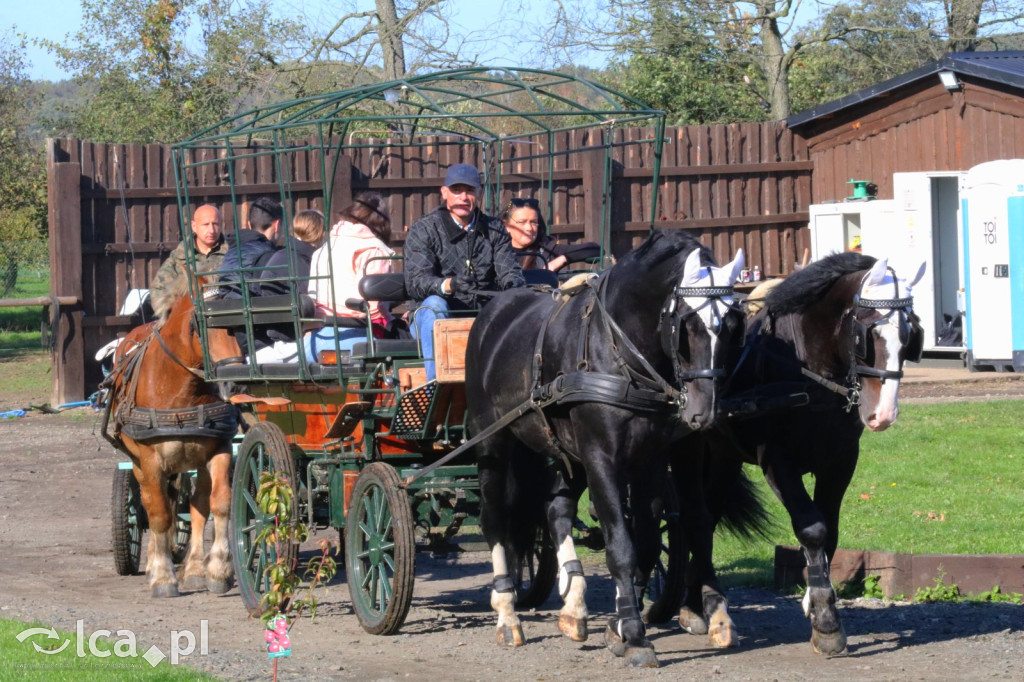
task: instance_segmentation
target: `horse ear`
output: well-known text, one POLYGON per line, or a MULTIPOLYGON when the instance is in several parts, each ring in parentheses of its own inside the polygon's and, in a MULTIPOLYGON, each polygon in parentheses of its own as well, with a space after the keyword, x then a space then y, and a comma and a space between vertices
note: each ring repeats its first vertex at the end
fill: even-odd
POLYGON ((862 288, 882 284, 887 274, 888 266, 887 259, 878 259, 864 279, 862 288))
POLYGON ((733 260, 721 269, 727 273, 726 285, 731 285, 737 281, 745 263, 745 255, 743 249, 739 247, 733 260))
POLYGON ((926 262, 922 261, 915 276, 911 280, 907 282, 906 287, 909 290, 921 280, 926 270, 926 262))
POLYGON ((691 286, 696 284, 700 281, 701 261, 701 250, 697 247, 688 255, 685 263, 682 281, 682 286, 691 286))

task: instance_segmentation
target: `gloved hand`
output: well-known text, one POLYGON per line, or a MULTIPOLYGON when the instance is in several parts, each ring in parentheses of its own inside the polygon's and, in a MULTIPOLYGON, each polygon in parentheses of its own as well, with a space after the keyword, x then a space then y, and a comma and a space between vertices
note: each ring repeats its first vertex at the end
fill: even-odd
POLYGON ((475 278, 470 276, 460 276, 451 278, 451 286, 453 294, 469 294, 479 287, 475 278))

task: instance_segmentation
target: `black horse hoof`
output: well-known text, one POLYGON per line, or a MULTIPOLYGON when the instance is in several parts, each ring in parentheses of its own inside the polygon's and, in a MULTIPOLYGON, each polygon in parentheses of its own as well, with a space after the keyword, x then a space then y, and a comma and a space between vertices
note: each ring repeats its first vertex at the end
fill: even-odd
POLYGON ((627 651, 627 663, 630 668, 658 668, 659 664, 653 647, 630 647, 627 651))
POLYGON ((841 654, 846 650, 847 644, 847 639, 844 631, 841 626, 836 632, 828 633, 822 633, 816 630, 812 630, 812 637, 811 642, 815 652, 830 656, 841 654))
POLYGON ((612 654, 618 657, 623 657, 626 652, 626 645, 612 627, 610 623, 606 628, 604 634, 605 644, 612 654))

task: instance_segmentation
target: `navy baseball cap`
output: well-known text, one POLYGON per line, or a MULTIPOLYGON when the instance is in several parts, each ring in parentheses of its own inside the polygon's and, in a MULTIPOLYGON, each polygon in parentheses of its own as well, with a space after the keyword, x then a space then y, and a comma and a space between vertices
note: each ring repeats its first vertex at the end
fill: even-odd
POLYGON ((462 184, 466 185, 479 189, 481 186, 481 179, 480 174, 476 167, 469 164, 460 163, 450 166, 445 177, 444 186, 449 187, 462 184))

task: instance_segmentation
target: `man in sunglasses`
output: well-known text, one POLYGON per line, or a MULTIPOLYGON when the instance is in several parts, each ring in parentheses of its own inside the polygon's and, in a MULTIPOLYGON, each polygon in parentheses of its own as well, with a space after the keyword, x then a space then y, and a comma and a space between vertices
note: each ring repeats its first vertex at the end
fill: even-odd
POLYGON ((442 203, 436 210, 421 217, 410 229, 404 247, 406 288, 417 306, 413 318, 412 332, 421 342, 428 380, 435 379, 435 364, 433 360, 433 325, 435 320, 478 309, 487 299, 479 296, 479 292, 497 291, 524 285, 524 278, 509 237, 500 220, 484 214, 478 207, 478 192, 481 186, 480 172, 470 164, 455 164, 448 169, 441 191, 442 203))

